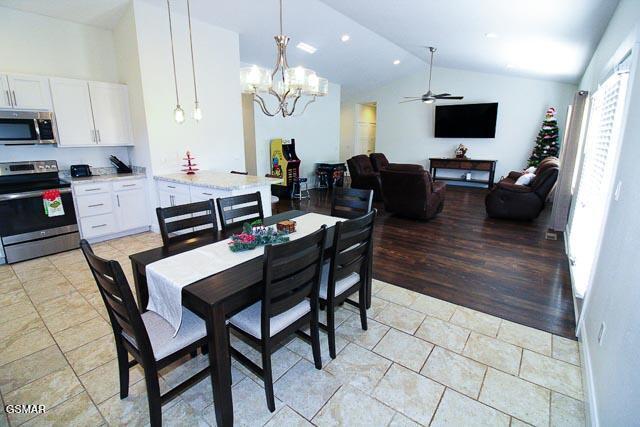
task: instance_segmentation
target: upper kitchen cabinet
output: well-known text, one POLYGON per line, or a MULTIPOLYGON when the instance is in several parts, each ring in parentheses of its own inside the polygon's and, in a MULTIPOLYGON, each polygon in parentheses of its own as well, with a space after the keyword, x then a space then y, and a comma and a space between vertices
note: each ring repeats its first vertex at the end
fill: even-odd
POLYGON ((0 89, 2 92, 0 95, 0 108, 16 109, 23 110, 51 110, 51 99, 48 78, 40 76, 13 74, 4 74, 0 76, 0 89))
POLYGON ((61 146, 78 146, 97 145, 97 140, 92 111, 89 89, 86 81, 71 79, 57 79, 50 79, 51 91, 58 132, 58 144, 61 146))
POLYGON ((98 144, 107 145, 131 145, 133 140, 129 108, 128 91, 126 85, 97 82, 89 82, 89 88, 93 110, 94 122, 97 135, 98 144))
POLYGON ((126 85, 112 83, 90 82, 82 80, 51 78, 51 90, 58 131, 58 142, 60 146, 100 146, 133 145, 133 139, 130 116, 127 89, 126 85))

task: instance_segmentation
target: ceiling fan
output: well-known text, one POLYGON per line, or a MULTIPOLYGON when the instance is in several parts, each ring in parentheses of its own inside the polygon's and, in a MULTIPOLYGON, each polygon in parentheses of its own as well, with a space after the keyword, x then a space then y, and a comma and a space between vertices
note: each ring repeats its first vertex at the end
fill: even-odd
POLYGON ((407 100, 399 102, 404 103, 418 101, 428 104, 434 103, 437 99, 445 99, 458 100, 463 99, 463 96, 453 96, 448 93, 434 94, 431 90, 431 82, 433 62, 433 56, 436 51, 436 47, 428 47, 430 53, 429 76, 429 84, 427 93, 417 97, 402 97, 407 100))

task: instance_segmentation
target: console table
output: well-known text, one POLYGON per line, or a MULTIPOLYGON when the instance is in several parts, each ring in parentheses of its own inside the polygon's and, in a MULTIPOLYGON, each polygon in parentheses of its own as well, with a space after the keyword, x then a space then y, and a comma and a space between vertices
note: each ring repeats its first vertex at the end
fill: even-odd
POLYGON ((483 160, 464 158, 430 158, 430 171, 432 178, 434 181, 438 179, 442 180, 478 183, 486 184, 489 189, 493 187, 495 175, 495 169, 497 160, 483 160), (457 177, 446 177, 438 178, 437 173, 438 169, 448 169, 472 171, 479 171, 488 172, 489 176, 487 180, 477 179, 468 179, 457 177))

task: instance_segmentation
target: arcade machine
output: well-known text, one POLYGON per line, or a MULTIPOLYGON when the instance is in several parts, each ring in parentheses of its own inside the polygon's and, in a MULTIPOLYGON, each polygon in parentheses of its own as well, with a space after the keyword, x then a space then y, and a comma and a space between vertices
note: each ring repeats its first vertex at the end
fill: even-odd
POLYGON ((270 143, 270 151, 271 175, 284 179, 281 185, 272 185, 272 194, 280 197, 289 198, 290 196, 294 178, 299 178, 299 170, 301 161, 297 156, 295 150, 295 139, 273 139, 270 143))

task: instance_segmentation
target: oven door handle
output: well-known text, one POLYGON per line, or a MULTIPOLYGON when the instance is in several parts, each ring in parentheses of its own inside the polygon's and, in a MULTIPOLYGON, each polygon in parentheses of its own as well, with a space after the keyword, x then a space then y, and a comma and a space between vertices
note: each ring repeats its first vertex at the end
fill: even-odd
MULTIPOLYGON (((9 194, 0 194, 0 201, 4 201, 21 199, 37 197, 41 197, 43 195, 44 191, 31 191, 29 192, 25 192, 9 194)), ((62 189, 56 189, 62 194, 71 193, 71 188, 60 188, 62 189)), ((47 191, 51 190, 44 190, 47 191)))

